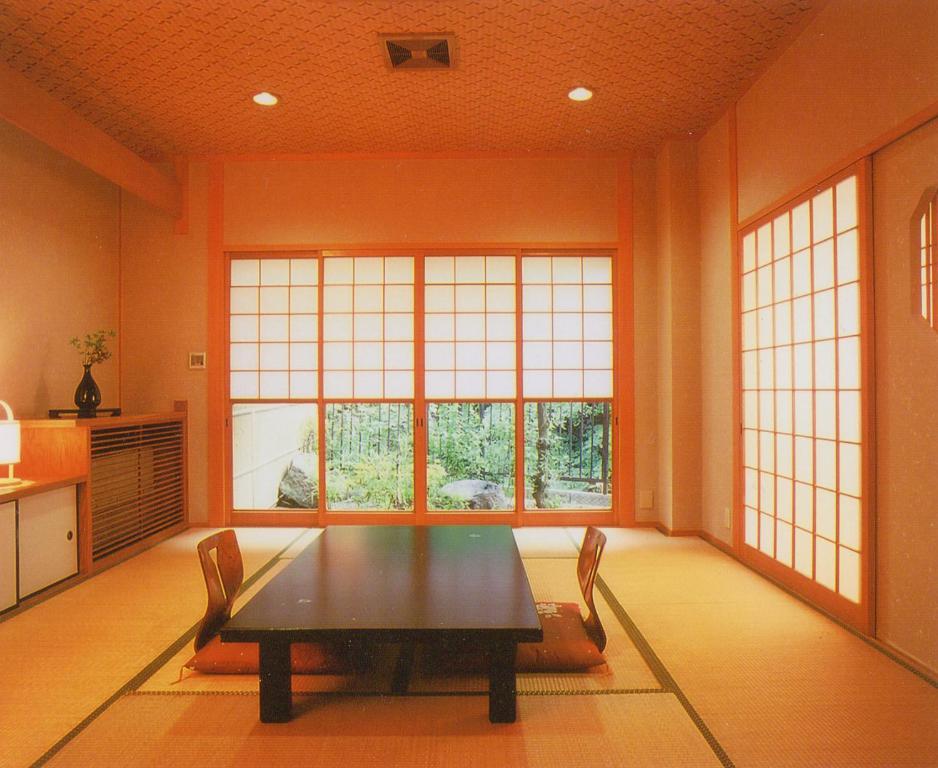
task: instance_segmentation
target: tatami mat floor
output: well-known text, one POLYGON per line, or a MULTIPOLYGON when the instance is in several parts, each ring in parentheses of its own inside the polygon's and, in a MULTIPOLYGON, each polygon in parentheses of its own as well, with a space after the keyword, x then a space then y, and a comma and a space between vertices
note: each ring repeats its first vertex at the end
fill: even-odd
MULTIPOLYGON (((697 538, 667 538, 651 530, 612 529, 600 571, 599 610, 610 632, 609 668, 566 680, 519 678, 519 721, 511 725, 490 726, 481 690, 417 680, 413 696, 365 695, 316 683, 297 698, 297 717, 287 725, 262 725, 257 720, 256 679, 229 679, 222 685, 191 678, 174 683, 192 644, 186 635, 204 610, 204 591, 194 545, 208 531, 196 528, 0 623, 0 766, 54 765, 73 766, 315 764, 319 766, 647 766, 938 766, 938 688, 697 538)), ((515 532, 536 595, 569 597, 580 529, 526 529, 515 532)), ((296 529, 240 529, 246 576, 257 588, 319 532, 296 529)))

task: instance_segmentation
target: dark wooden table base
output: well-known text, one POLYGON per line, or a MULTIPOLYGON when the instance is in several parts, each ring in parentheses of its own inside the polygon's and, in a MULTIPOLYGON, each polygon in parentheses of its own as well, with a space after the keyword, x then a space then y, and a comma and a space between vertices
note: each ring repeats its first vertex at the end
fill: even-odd
POLYGON ((259 642, 260 720, 266 723, 290 721, 292 716, 292 694, 290 644, 273 640, 259 642))
POLYGON ((504 642, 492 646, 490 653, 489 692, 489 720, 493 723, 511 723, 516 721, 516 672, 515 668, 516 642, 504 642))
MULTIPOLYGON (((290 644, 279 641, 261 641, 259 645, 259 670, 260 688, 259 705, 261 722, 270 723, 290 722, 292 715, 292 688, 290 654, 290 644)), ((503 642, 490 646, 489 691, 489 720, 493 723, 511 723, 516 721, 516 678, 515 661, 517 644, 513 642, 503 642)), ((406 693, 406 686, 394 685, 395 693, 406 693)), ((403 652, 413 653, 413 644, 405 644, 403 652)))
POLYGON ((526 573, 510 526, 333 526, 326 529, 280 571, 220 629, 221 641, 259 643, 260 719, 264 723, 288 722, 292 714, 290 643, 317 642, 348 644, 349 648, 379 644, 399 644, 403 650, 388 695, 406 694, 415 643, 439 652, 443 672, 453 646, 488 654, 489 718, 492 723, 509 723, 517 720, 515 654, 518 642, 540 642, 543 633, 526 573))

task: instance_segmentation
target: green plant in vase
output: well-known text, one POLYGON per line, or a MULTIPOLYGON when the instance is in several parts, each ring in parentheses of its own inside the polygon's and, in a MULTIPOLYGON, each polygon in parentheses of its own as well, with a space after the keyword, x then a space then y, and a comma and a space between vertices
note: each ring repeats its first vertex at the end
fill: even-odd
POLYGON ((116 337, 116 333, 112 330, 99 330, 88 334, 82 339, 74 336, 69 343, 80 353, 84 372, 75 393, 74 401, 78 409, 79 418, 95 416, 97 408, 101 402, 101 392, 91 374, 92 365, 101 363, 111 358, 111 352, 108 348, 108 339, 116 337))

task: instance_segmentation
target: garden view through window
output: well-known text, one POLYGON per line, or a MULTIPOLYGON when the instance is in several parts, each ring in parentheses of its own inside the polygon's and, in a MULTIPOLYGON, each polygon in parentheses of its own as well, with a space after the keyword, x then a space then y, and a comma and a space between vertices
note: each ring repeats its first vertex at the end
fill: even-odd
POLYGON ((605 254, 386 255, 310 254, 232 255, 229 276, 229 390, 232 432, 232 498, 234 510, 303 509, 341 512, 487 511, 611 509, 613 474, 612 349, 612 255, 605 254))

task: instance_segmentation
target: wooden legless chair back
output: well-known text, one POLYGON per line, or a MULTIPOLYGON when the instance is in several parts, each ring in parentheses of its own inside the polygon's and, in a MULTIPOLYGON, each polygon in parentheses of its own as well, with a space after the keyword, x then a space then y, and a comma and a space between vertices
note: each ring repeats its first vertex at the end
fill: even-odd
POLYGON ((594 604, 593 595, 593 587, 596 578, 601 557, 607 538, 598 528, 590 526, 585 533, 577 564, 577 574, 582 596, 589 610, 589 614, 583 622, 588 635, 600 652, 604 649, 607 641, 606 636, 594 604))
POLYGON ((196 635, 195 647, 197 651, 207 644, 230 617, 233 605, 243 580, 243 562, 235 531, 230 529, 218 532, 202 540, 197 546, 198 553, 206 586, 208 602, 205 614, 196 635), (214 549, 215 559, 211 554, 214 549))

